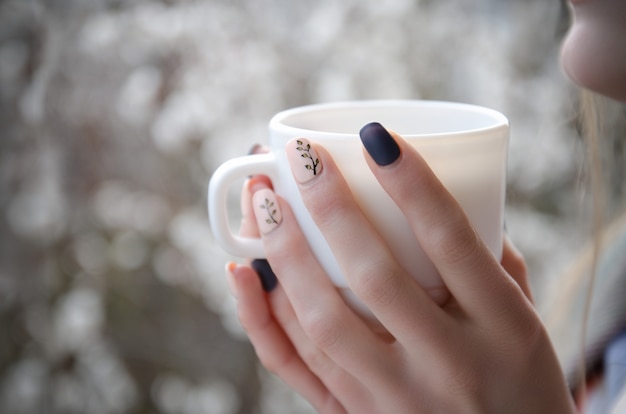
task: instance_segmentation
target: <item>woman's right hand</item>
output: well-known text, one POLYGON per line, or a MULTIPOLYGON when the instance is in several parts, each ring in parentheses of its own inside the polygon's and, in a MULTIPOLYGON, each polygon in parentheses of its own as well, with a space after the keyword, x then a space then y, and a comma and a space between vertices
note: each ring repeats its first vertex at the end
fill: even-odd
POLYGON ((258 278, 249 266, 230 266, 234 290, 239 300, 239 316, 263 364, 299 392, 321 412, 481 412, 564 412, 574 412, 572 402, 546 332, 529 300, 523 264, 510 248, 506 250, 503 264, 498 263, 478 237, 464 213, 417 152, 394 134, 402 156, 383 168, 368 158, 372 171, 406 216, 423 248, 437 267, 453 298, 443 306, 434 302, 395 261, 392 255, 362 214, 329 154, 321 147, 315 148, 323 165, 321 174, 301 185, 305 204, 331 246, 354 292, 380 320, 391 336, 381 336, 374 332, 347 306, 311 252, 286 202, 273 194, 267 182, 256 181, 252 187, 254 207, 272 201, 281 212, 275 224, 267 227, 267 211, 257 211, 256 217, 269 260, 279 280, 278 286, 268 295, 264 295, 258 278))

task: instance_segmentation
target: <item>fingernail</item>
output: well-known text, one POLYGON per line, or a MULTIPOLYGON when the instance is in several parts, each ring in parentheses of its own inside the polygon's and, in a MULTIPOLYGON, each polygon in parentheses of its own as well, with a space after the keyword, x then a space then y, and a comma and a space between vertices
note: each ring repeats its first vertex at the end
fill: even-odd
POLYGON ((271 267, 269 263, 266 259, 255 259, 251 261, 251 266, 255 271, 259 277, 264 291, 270 292, 277 286, 278 280, 271 267))
POLYGON ((229 289, 234 298, 238 298, 237 291, 236 283, 234 279, 235 277, 234 272, 237 267, 237 264, 233 262, 228 262, 226 265, 226 270, 228 274, 227 281, 229 289))
POLYGON ((400 148, 389 132, 380 124, 376 122, 373 122, 366 125, 361 129, 359 134, 362 142, 365 148, 375 162, 380 166, 385 166, 391 164, 399 158, 400 154, 400 148))
POLYGON ((257 154, 261 147, 261 146, 262 145, 257 143, 253 145, 248 152, 247 155, 250 155, 257 154))
POLYGON ((302 138, 298 138, 289 142, 286 147, 287 156, 295 179, 300 183, 304 183, 312 179, 322 172, 322 165, 316 152, 307 139, 302 138))
POLYGON ((282 215, 275 195, 273 191, 266 188, 267 189, 262 189, 254 193, 253 198, 253 206, 259 229, 262 234, 268 234, 280 224, 282 220, 282 215))

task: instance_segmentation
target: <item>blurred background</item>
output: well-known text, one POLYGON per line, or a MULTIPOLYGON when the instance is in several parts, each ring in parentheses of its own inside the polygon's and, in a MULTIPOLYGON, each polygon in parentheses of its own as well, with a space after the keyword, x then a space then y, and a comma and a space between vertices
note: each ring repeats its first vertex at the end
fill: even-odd
POLYGON ((206 186, 213 170, 228 158, 245 154, 254 143, 265 141, 268 118, 282 109, 315 102, 372 98, 415 98, 460 101, 488 106, 506 113, 512 124, 507 216, 508 232, 528 259, 540 311, 546 305, 556 277, 575 253, 588 231, 579 221, 585 210, 581 162, 582 147, 576 128, 577 94, 558 67, 558 47, 569 17, 559 1, 334 0, 161 0, 2 0, 0 12, 0 413, 217 413, 309 413, 312 409, 260 366, 238 322, 224 276, 224 264, 231 259, 213 241, 206 215, 206 186))

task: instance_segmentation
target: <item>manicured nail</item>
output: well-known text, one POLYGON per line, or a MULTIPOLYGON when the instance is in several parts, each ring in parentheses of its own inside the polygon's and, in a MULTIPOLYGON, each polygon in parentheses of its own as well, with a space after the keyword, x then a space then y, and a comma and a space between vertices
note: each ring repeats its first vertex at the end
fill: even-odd
POLYGON ((257 152, 261 149, 262 145, 257 143, 253 145, 248 152, 247 155, 251 155, 259 153, 257 152))
POLYGON ((255 259, 251 261, 251 266, 255 271, 259 277, 264 291, 270 292, 277 286, 278 280, 271 267, 269 263, 266 259, 255 259))
POLYGON ((400 148, 389 132, 379 123, 374 122, 366 125, 360 130, 360 138, 365 148, 375 162, 380 166, 385 166, 390 164, 397 160, 400 155, 400 148))
POLYGON ((282 215, 275 195, 273 191, 266 188, 267 189, 262 189, 254 193, 253 198, 253 206, 259 229, 262 234, 268 234, 280 224, 282 220, 282 215))
POLYGON ((286 147, 287 156, 295 179, 300 183, 304 183, 312 179, 321 173, 322 169, 322 165, 316 152, 307 139, 302 138, 298 138, 289 142, 286 147))
POLYGON ((237 264, 233 262, 230 262, 226 264, 226 270, 228 274, 227 281, 229 289, 234 298, 238 298, 236 282, 234 279, 235 277, 234 273, 237 267, 237 264))

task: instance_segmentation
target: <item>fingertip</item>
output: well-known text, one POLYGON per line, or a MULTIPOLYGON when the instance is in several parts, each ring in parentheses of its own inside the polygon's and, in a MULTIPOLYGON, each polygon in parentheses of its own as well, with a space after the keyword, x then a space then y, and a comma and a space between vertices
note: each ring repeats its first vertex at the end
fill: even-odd
POLYGON ((235 274, 234 274, 237 267, 237 264, 233 262, 228 262, 225 267, 226 270, 228 286, 232 296, 236 299, 238 298, 237 290, 237 284, 235 278, 235 274))
POLYGON ((252 194, 262 189, 272 189, 273 187, 271 182, 267 176, 260 175, 256 175, 251 177, 246 183, 248 190, 252 194))
POLYGON ((247 154, 250 155, 262 154, 270 152, 270 149, 265 145, 257 143, 256 143, 252 145, 247 154))
POLYGON ((262 146, 261 144, 257 143, 256 143, 252 145, 247 154, 248 155, 252 155, 260 153, 262 146))
POLYGON ((251 262, 251 266, 255 271, 259 277, 262 287, 265 292, 271 292, 278 285, 278 280, 269 263, 266 259, 256 259, 251 262))
POLYGON ((381 166, 386 166, 391 164, 399 158, 401 153, 400 147, 391 133, 383 126, 379 123, 375 122, 371 122, 361 128, 359 134, 363 145, 375 163, 381 166))
POLYGON ((232 294, 237 298, 241 295, 246 295, 246 292, 251 292, 253 294, 261 293, 261 289, 268 293, 274 290, 278 284, 278 280, 269 263, 266 259, 253 259, 249 266, 230 262, 226 263, 226 270, 228 277, 228 284, 232 294))

